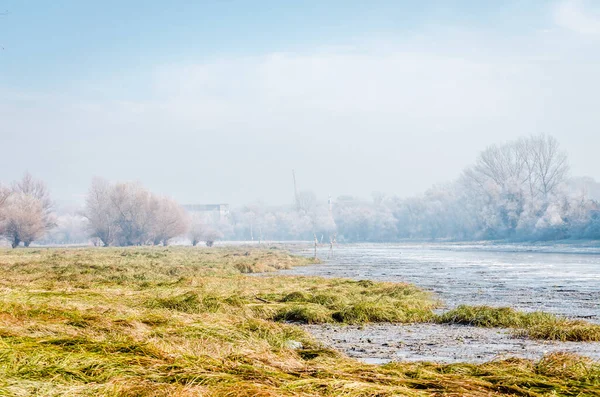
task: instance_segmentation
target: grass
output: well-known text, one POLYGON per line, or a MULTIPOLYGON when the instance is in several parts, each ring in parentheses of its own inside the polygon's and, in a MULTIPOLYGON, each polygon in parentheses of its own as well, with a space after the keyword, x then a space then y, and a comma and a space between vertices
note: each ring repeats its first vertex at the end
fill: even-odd
POLYGON ((461 305, 455 309, 438 316, 436 321, 440 323, 468 325, 482 327, 493 327, 514 328, 516 336, 528 337, 534 339, 583 342, 600 341, 600 325, 578 320, 572 320, 542 312, 531 312, 527 313, 504 307, 499 308, 486 306, 473 306, 461 305))
POLYGON ((360 363, 321 346, 300 328, 286 322, 341 323, 435 321, 432 311, 438 304, 429 295, 410 285, 307 277, 249 276, 244 273, 255 273, 308 264, 310 260, 292 256, 278 250, 147 248, 111 249, 44 249, 0 250, 0 396, 394 396, 398 395, 415 396, 445 395, 464 396, 513 395, 528 396, 557 395, 600 396, 600 368, 597 363, 573 355, 555 354, 536 362, 512 359, 479 365, 463 364, 399 363, 377 366, 360 363))

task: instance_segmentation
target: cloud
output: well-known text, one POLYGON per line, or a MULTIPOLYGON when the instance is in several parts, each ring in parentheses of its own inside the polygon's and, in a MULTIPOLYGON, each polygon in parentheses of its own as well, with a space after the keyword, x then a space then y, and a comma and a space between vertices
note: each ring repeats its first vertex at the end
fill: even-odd
POLYGON ((562 27, 584 35, 600 35, 600 8, 592 6, 590 3, 583 0, 564 0, 556 5, 554 13, 555 22, 562 27))

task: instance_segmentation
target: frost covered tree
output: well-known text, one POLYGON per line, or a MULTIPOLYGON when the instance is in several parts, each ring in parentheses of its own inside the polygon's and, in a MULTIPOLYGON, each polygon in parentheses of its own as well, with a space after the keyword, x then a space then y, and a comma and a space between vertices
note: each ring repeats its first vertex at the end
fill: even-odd
POLYGON ((116 237, 118 245, 125 246, 143 245, 148 243, 151 239, 151 234, 153 218, 153 213, 155 202, 150 192, 138 183, 117 183, 112 189, 110 196, 110 200, 116 215, 115 221, 118 232, 116 237))
POLYGON ((493 145, 484 150, 478 157, 475 164, 465 171, 461 182, 470 194, 477 196, 481 206, 479 213, 483 215, 484 227, 483 236, 490 238, 509 237, 526 230, 526 226, 542 227, 545 223, 537 223, 537 219, 543 216, 554 201, 560 200, 561 188, 566 182, 569 168, 566 153, 562 150, 555 138, 543 135, 524 138, 498 146, 493 145))
POLYGON ((6 210, 8 199, 10 195, 10 190, 4 186, 0 185, 0 235, 1 237, 4 233, 5 227, 5 222, 7 215, 6 210))
POLYGON ((84 217, 88 220, 88 226, 91 238, 96 238, 100 240, 103 246, 107 247, 113 243, 116 237, 117 227, 117 212, 111 201, 112 187, 108 181, 100 178, 94 178, 86 196, 85 208, 83 212, 84 217))
POLYGON ((102 179, 94 179, 86 197, 86 205, 83 213, 89 224, 90 237, 99 239, 104 246, 114 245, 125 246, 153 244, 160 244, 167 245, 173 238, 187 234, 188 222, 187 214, 179 204, 170 198, 156 196, 138 183, 118 183, 113 185, 102 179))
POLYGON ((10 243, 13 248, 17 247, 21 243, 28 247, 33 241, 41 239, 47 232, 55 226, 55 220, 52 211, 52 202, 50 198, 49 192, 44 182, 35 179, 27 172, 22 179, 13 183, 10 193, 4 202, 4 220, 3 235, 10 243))
POLYGON ((166 246, 173 238, 187 234, 189 227, 189 217, 185 210, 175 201, 166 197, 152 197, 153 202, 151 206, 151 239, 155 245, 161 244, 166 246))

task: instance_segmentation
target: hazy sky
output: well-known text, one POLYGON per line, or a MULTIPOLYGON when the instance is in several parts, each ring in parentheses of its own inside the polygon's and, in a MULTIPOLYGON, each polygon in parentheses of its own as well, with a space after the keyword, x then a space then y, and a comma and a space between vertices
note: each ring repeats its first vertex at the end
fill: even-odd
POLYGON ((158 1, 0 0, 0 9, 9 11, 0 21, 0 131, 0 181, 7 183, 28 171, 47 182, 57 200, 80 200, 94 175, 116 180, 138 180, 156 192, 167 194, 185 203, 227 202, 239 204, 260 198, 269 203, 288 203, 293 197, 291 170, 296 169, 300 189, 314 189, 320 196, 350 194, 368 197, 374 190, 407 196, 456 177, 485 146, 529 134, 548 133, 558 138, 570 155, 573 174, 600 178, 600 0, 524 1, 370 1, 356 0, 272 1, 250 0, 158 1))

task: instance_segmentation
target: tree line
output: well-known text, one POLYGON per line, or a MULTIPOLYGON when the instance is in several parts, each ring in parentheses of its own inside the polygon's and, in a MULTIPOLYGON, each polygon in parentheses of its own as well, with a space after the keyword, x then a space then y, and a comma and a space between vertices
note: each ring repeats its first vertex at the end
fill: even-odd
POLYGON ((34 241, 45 243, 92 243, 103 246, 166 245, 177 239, 195 245, 203 241, 210 245, 217 239, 262 241, 267 240, 310 240, 316 243, 351 242, 390 242, 410 239, 443 240, 525 240, 600 239, 600 185, 591 178, 576 178, 569 175, 568 157, 554 137, 539 135, 487 147, 455 181, 433 187, 421 195, 405 198, 376 193, 370 200, 346 196, 339 197, 332 201, 319 200, 312 191, 302 191, 296 194, 294 205, 272 206, 256 203, 237 208, 225 219, 212 219, 200 213, 190 213, 171 198, 154 194, 138 183, 111 183, 102 179, 94 179, 88 191, 83 209, 55 212, 46 185, 27 174, 19 181, 0 189, 0 233, 14 248, 20 244, 28 246, 34 241))
POLYGON ((195 245, 202 240, 211 245, 213 240, 221 236, 200 216, 189 214, 174 200, 168 197, 154 194, 138 183, 118 183, 112 184, 103 179, 95 178, 86 196, 85 205, 82 210, 65 214, 56 214, 46 186, 43 182, 33 178, 30 174, 26 174, 20 181, 13 182, 10 188, 0 186, 0 236, 7 240, 13 248, 23 244, 26 248, 34 241, 63 244, 88 243, 105 246, 168 245, 174 238, 184 236, 189 232, 195 245))
MULTIPOLYGON (((600 184, 590 178, 573 177, 569 175, 568 156, 554 137, 538 135, 490 146, 478 155, 474 164, 466 168, 454 182, 434 186, 421 195, 405 198, 377 193, 369 200, 348 196, 337 197, 331 209, 335 233, 338 241, 357 242, 390 242, 410 239, 433 240, 493 240, 532 241, 570 239, 600 239, 600 184)), ((310 239, 313 231, 291 207, 270 207, 257 204, 240 208, 233 216, 233 239, 252 239, 252 230, 259 228, 269 239, 310 239)), ((332 229, 320 227, 318 232, 326 240, 332 229)))

